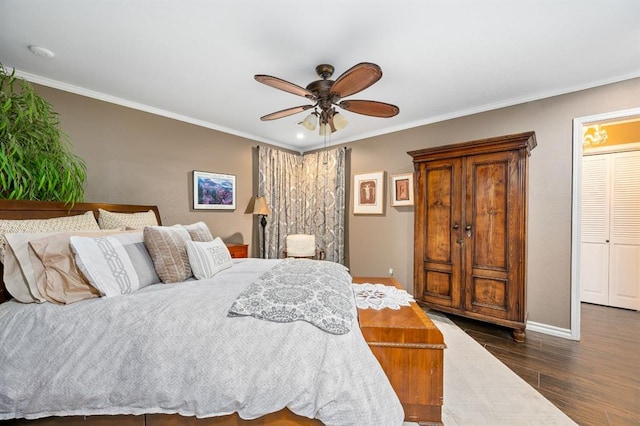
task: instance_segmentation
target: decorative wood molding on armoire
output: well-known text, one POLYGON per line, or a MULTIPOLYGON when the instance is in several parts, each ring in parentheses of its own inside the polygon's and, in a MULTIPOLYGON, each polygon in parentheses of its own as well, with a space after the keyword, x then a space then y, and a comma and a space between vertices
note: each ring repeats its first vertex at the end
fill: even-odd
POLYGON ((493 323, 513 329, 513 338, 519 342, 525 341, 526 311, 526 258, 528 159, 531 150, 537 145, 534 132, 521 133, 407 152, 412 156, 415 170, 414 283, 414 297, 419 303, 432 309, 493 323))

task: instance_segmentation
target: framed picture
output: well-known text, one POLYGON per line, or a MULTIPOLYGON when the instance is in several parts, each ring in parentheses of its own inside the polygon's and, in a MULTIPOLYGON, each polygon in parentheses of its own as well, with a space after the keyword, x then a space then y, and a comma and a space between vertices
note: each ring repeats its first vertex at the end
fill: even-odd
POLYGON ((411 206, 414 204, 413 173, 404 174, 392 175, 390 184, 391 190, 391 206, 411 206))
POLYGON ((354 205, 353 214, 383 214, 384 210, 384 171, 376 172, 362 174, 358 174, 354 175, 354 185, 353 189, 354 197, 354 205))
POLYGON ((211 209, 236 210, 236 176, 232 175, 199 171, 193 170, 193 209, 211 209))

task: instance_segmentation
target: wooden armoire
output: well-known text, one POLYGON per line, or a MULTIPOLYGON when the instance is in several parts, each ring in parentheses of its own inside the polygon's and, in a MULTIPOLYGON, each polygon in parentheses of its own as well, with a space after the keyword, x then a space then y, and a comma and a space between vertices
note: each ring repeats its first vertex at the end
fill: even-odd
POLYGON ((501 325, 513 329, 514 340, 524 342, 527 312, 526 307, 526 258, 528 159, 531 151, 536 145, 535 132, 515 134, 407 152, 413 157, 415 175, 414 298, 421 304, 437 310, 501 325))

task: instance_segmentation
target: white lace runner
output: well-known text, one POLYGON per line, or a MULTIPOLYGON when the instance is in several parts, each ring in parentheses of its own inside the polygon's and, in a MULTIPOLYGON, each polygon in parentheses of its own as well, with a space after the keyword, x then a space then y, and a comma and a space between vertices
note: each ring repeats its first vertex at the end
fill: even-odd
POLYGON ((366 283, 360 284, 352 284, 357 306, 360 309, 374 309, 379 310, 387 308, 398 310, 403 306, 409 306, 414 299, 405 290, 397 288, 393 286, 387 286, 383 284, 366 283))

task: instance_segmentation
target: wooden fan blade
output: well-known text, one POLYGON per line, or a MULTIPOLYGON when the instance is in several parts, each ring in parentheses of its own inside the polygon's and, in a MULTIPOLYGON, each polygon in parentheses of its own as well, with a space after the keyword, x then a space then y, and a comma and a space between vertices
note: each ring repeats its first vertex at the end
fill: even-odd
POLYGON ((379 80, 382 76, 382 70, 378 65, 371 63, 359 63, 348 70, 338 77, 338 78, 333 84, 330 90, 331 94, 343 98, 361 91, 369 87, 379 80))
POLYGON ((344 100, 339 103, 340 107, 348 111, 364 115, 385 118, 393 117, 399 113, 399 109, 397 106, 390 104, 376 101, 364 100, 344 100))
POLYGON ((303 106, 299 106, 275 112, 261 117, 260 120, 267 121, 281 118, 295 114, 309 109, 314 107, 314 105, 305 105, 303 106))
POLYGON ((273 76, 265 75, 261 75, 260 74, 253 76, 257 81, 269 86, 300 96, 306 97, 310 99, 316 99, 316 96, 310 91, 304 88, 297 85, 273 76))

